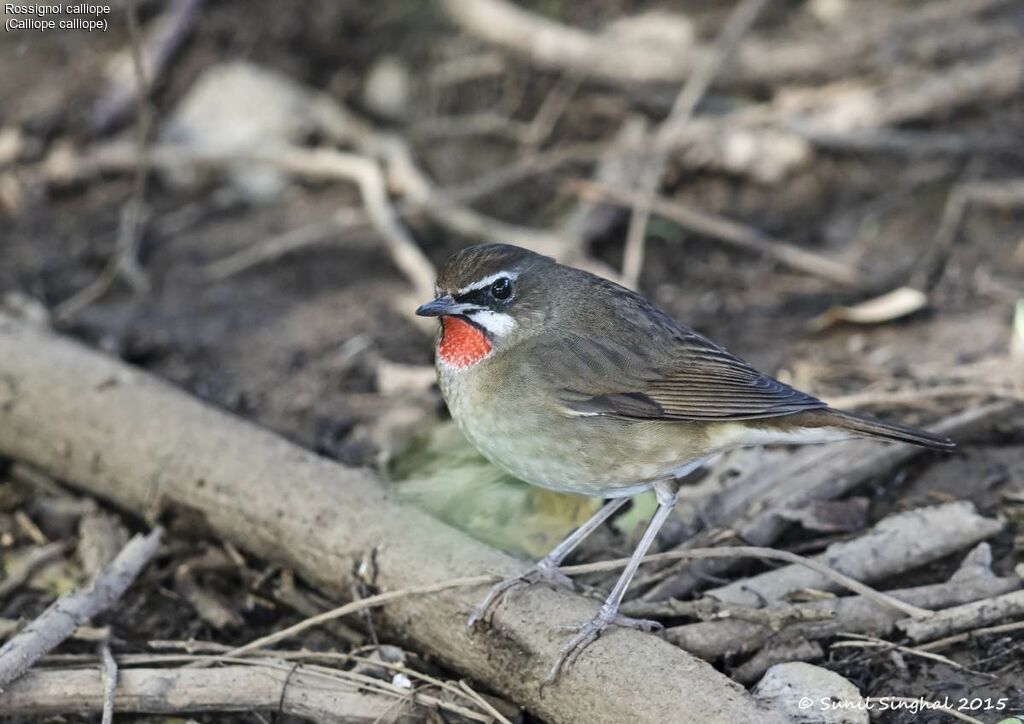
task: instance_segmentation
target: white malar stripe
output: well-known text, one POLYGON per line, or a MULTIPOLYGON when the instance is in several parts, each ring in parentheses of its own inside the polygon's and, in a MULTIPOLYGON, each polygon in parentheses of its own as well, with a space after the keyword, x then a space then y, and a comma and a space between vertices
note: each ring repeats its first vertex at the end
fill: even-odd
POLYGON ((468 311, 466 315, 471 318, 473 322, 477 323, 493 336, 498 337, 506 335, 516 327, 516 322, 509 314, 497 312, 489 310, 479 310, 468 311))
POLYGON ((489 286, 499 279, 506 277, 511 281, 515 281, 518 275, 516 271, 502 271, 488 276, 462 288, 457 291, 454 296, 459 296, 469 292, 485 288, 489 286))

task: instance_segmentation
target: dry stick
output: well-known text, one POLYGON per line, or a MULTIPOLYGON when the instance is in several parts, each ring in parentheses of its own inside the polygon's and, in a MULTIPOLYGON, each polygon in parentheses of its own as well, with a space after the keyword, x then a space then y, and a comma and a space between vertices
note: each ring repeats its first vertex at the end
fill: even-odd
MULTIPOLYGON (((860 286, 863 282, 859 271, 845 264, 774 238, 756 229, 732 220, 676 201, 656 197, 651 200, 651 209, 654 213, 697 233, 719 240, 740 249, 761 254, 793 269, 845 286, 860 286)), ((638 207, 644 199, 639 192, 586 181, 579 181, 571 184, 570 189, 590 198, 620 205, 638 207)))
POLYGON ((1024 206, 1024 179, 998 181, 969 181, 956 184, 950 191, 943 210, 939 227, 932 245, 931 256, 933 260, 926 275, 921 281, 933 288, 940 282, 946 266, 945 262, 951 253, 964 217, 970 204, 984 205, 996 209, 1010 209, 1024 206))
MULTIPOLYGON (((240 647, 234 648, 224 655, 238 657, 274 644, 329 621, 357 612, 376 607, 407 596, 434 593, 452 588, 479 586, 497 581, 499 577, 491 575, 482 575, 443 581, 438 583, 392 591, 357 600, 306 619, 287 628, 252 641, 240 647)), ((220 657, 209 657, 213 660, 220 657)))
MULTIPOLYGON (((174 53, 195 26, 204 0, 172 0, 161 14, 153 23, 147 34, 140 54, 141 64, 146 78, 157 79, 174 53)), ((90 122, 94 133, 103 133, 123 118, 136 96, 137 84, 132 77, 126 77, 122 71, 124 67, 120 61, 129 60, 134 67, 136 59, 118 57, 112 65, 112 70, 108 75, 108 84, 92 108, 90 122)), ((135 45, 129 51, 130 55, 136 56, 135 45)))
MULTIPOLYGON (((781 628, 771 626, 773 615, 791 637, 813 640, 831 638, 841 631, 853 631, 881 636, 889 636, 903 613, 881 608, 859 596, 849 596, 781 607, 773 606, 760 610, 770 624, 755 623, 738 617, 691 623, 666 629, 663 638, 708 661, 738 654, 751 654, 770 641, 781 628), (786 612, 795 609, 808 619, 814 616, 829 616, 822 620, 801 620, 795 616, 789 621, 780 621, 786 612)), ((885 591, 888 595, 929 609, 940 609, 1020 589, 1021 581, 1015 578, 1000 579, 990 574, 914 588, 885 591)), ((626 612, 630 616, 638 614, 626 612)))
POLYGON ((103 694, 103 703, 101 724, 112 724, 115 694, 116 693, 118 670, 116 662, 112 656, 108 639, 99 644, 99 652, 102 664, 103 694))
MULTIPOLYGON (((391 709, 397 694, 378 690, 360 692, 357 684, 334 679, 329 682, 324 677, 302 669, 292 672, 290 667, 255 666, 248 664, 201 670, 156 668, 148 669, 125 669, 120 674, 117 702, 119 713, 177 714, 184 712, 275 711, 326 722, 354 722, 369 724, 382 721, 391 709)), ((100 712, 104 705, 103 684, 93 670, 72 669, 31 671, 3 694, 2 705, 5 713, 31 715, 100 712)), ((484 722, 487 718, 469 710, 471 720, 484 722)), ((400 717, 398 721, 405 723, 420 721, 419 717, 400 717)))
POLYGON ((675 101, 669 115, 655 132, 656 147, 640 180, 639 201, 634 206, 630 221, 624 253, 622 275, 626 286, 636 287, 642 270, 647 228, 654 198, 667 164, 671 140, 679 134, 687 124, 721 68, 729 62, 740 40, 748 32, 768 0, 743 0, 732 12, 716 42, 713 50, 688 79, 675 101))
POLYGON ((137 105, 135 178, 133 184, 132 196, 122 210, 115 250, 102 272, 91 284, 57 305, 53 311, 54 319, 69 320, 105 295, 119 276, 124 276, 137 291, 146 291, 149 286, 148 278, 138 265, 138 249, 143 230, 145 211, 144 207, 149 171, 147 158, 148 140, 154 117, 148 99, 150 88, 142 56, 137 0, 128 0, 125 6, 137 105))
MULTIPOLYGON (((467 694, 464 689, 405 666, 348 654, 304 650, 296 651, 282 651, 274 650, 266 653, 274 658, 240 658, 228 656, 224 653, 213 657, 217 663, 239 665, 251 668, 267 668, 288 672, 297 671, 326 680, 356 685, 368 692, 405 698, 412 693, 416 702, 426 706, 446 710, 476 721, 487 722, 487 717, 464 707, 418 691, 413 693, 400 686, 361 673, 324 666, 306 665, 300 670, 286 662, 306 662, 329 661, 334 664, 361 662, 392 671, 404 673, 410 677, 449 692, 474 704, 478 701, 467 694)), ((184 654, 118 654, 117 662, 125 672, 150 665, 202 664, 212 657, 184 654)), ((55 665, 76 665, 90 663, 93 658, 85 653, 45 656, 40 662, 55 665)), ((208 642, 176 642, 193 648, 216 649, 218 653, 227 651, 230 647, 208 642)))
MULTIPOLYGON (((265 164, 293 173, 313 178, 343 179, 355 183, 359 189, 370 222, 384 241, 394 262, 412 283, 420 296, 426 298, 432 295, 435 272, 432 264, 419 248, 400 221, 388 198, 385 178, 378 162, 366 156, 338 151, 332 148, 305 149, 301 148, 239 154, 201 151, 170 146, 149 148, 145 166, 165 169, 200 167, 218 168, 243 163, 265 164)), ((65 167, 50 170, 58 177, 82 177, 104 170, 123 169, 128 159, 122 145, 110 144, 87 156, 65 159, 65 167)))
MULTIPOLYGON (((971 17, 1010 4, 1005 0, 946 0, 900 13, 873 13, 846 21, 857 25, 858 33, 818 33, 812 41, 790 36, 769 43, 753 37, 743 43, 724 80, 734 83, 781 84, 847 77, 863 71, 892 71, 892 47, 899 47, 901 57, 933 63, 936 53, 965 55, 963 29, 971 23, 971 17)), ((693 73, 694 65, 713 51, 704 44, 660 42, 627 42, 610 31, 591 33, 529 12, 505 0, 444 0, 445 11, 467 32, 494 45, 515 51, 537 66, 625 84, 682 82, 693 73)), ((992 34, 1011 43, 1014 38, 1012 23, 974 23, 985 31, 970 44, 988 49, 992 43, 992 34)))
POLYGON ((368 226, 368 221, 362 209, 344 208, 335 212, 329 221, 304 225, 262 240, 237 252, 228 254, 205 265, 201 271, 202 278, 210 282, 218 282, 241 273, 256 266, 270 262, 293 252, 336 240, 340 232, 368 226))
POLYGON ((991 635, 1005 633, 1009 633, 1024 630, 1024 621, 1010 623, 974 629, 969 631, 937 640, 918 646, 918 650, 925 651, 932 651, 962 642, 978 636, 991 635))
POLYGON ((489 702, 481 695, 470 687, 464 680, 459 680, 459 687, 477 703, 480 707, 493 716, 495 720, 503 724, 513 724, 510 720, 502 714, 489 702))
MULTIPOLYGON (((916 618, 932 616, 932 611, 901 601, 841 573, 818 561, 787 551, 755 546, 734 546, 727 548, 697 548, 663 552, 646 556, 643 562, 652 562, 715 558, 753 558, 782 561, 803 566, 829 579, 855 593, 860 594, 882 606, 893 608, 916 618)), ((565 567, 560 570, 568 575, 578 575, 586 573, 600 572, 621 568, 628 562, 627 558, 565 567)))
POLYGON ((1024 590, 1009 593, 993 598, 975 602, 944 610, 927 619, 919 621, 901 621, 896 624, 914 642, 926 641, 991 623, 1007 617, 1024 615, 1024 590))
POLYGON ((58 599, 24 629, 5 643, 0 650, 0 688, 22 675, 39 657, 47 653, 73 634, 76 628, 113 606, 142 570, 157 553, 163 530, 159 525, 146 536, 136 535, 112 562, 86 587, 58 599))
MULTIPOLYGON (((336 664, 359 662, 406 675, 475 703, 480 700, 467 693, 468 686, 457 686, 406 666, 357 655, 333 652, 302 650, 273 650, 264 652, 270 659, 228 657, 230 647, 210 642, 189 640, 180 642, 170 641, 150 641, 149 646, 161 645, 189 650, 211 650, 216 656, 200 656, 193 653, 179 654, 118 654, 117 663, 124 668, 153 665, 204 664, 212 658, 221 663, 281 669, 281 662, 309 662, 326 661, 336 664)), ((356 683, 362 687, 385 694, 402 693, 401 687, 352 671, 323 667, 314 670, 308 667, 302 670, 326 674, 326 678, 356 683)), ((66 654, 46 656, 39 662, 54 665, 74 665, 92 662, 89 654, 66 654)), ((416 699, 419 703, 467 715, 466 709, 417 692, 416 699)), ((471 719, 481 718, 473 712, 467 712, 471 719)), ((488 703, 480 704, 484 709, 492 706, 488 703)))
POLYGON ((28 580, 32 574, 42 566, 65 554, 71 547, 68 541, 57 541, 43 546, 34 547, 24 557, 17 561, 4 579, 0 583, 0 599, 4 599, 16 590, 28 580))
MULTIPOLYGON (((885 517, 862 535, 849 540, 836 542, 814 558, 858 580, 876 581, 915 569, 996 535, 1004 527, 1002 522, 979 515, 974 506, 966 501, 955 501, 938 505, 912 509, 885 517)), ((792 565, 771 570, 707 590, 705 594, 728 602, 755 605, 782 599, 791 592, 808 588, 832 590, 831 583, 799 566, 792 565)))
POLYGON ((924 658, 942 663, 953 668, 973 673, 979 673, 944 656, 887 641, 877 637, 862 634, 842 632, 838 635, 849 637, 855 640, 846 640, 832 643, 830 649, 845 648, 868 648, 883 649, 887 652, 892 651, 898 651, 913 656, 924 658))
POLYGON ((855 408, 879 405, 890 406, 918 406, 923 402, 946 398, 992 398, 1024 402, 1024 387, 1019 391, 1008 384, 996 383, 956 384, 944 384, 932 388, 879 391, 869 391, 842 396, 823 398, 830 406, 840 408, 855 408))

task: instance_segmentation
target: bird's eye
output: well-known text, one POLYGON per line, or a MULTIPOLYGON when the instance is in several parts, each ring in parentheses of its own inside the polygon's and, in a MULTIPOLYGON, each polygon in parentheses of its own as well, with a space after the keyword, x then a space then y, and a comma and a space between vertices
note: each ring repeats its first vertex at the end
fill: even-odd
POLYGON ((512 290, 512 284, 508 277, 502 277, 493 282, 490 288, 490 295, 497 300, 506 300, 510 297, 512 290))

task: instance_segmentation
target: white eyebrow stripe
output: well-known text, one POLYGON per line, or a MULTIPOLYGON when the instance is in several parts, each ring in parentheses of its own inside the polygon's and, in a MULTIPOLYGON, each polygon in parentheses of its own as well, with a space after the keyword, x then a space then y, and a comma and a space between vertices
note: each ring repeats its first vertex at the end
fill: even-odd
POLYGON ((489 286, 499 279, 504 277, 514 282, 518 277, 518 273, 513 271, 502 271, 497 273, 490 275, 456 291, 455 296, 459 296, 477 290, 482 289, 489 286))

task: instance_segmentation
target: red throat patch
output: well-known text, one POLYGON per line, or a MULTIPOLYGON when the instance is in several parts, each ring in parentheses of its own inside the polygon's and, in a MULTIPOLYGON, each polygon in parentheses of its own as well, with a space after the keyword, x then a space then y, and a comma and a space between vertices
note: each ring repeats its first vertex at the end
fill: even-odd
POLYGON ((437 350, 439 358, 447 365, 461 369, 470 367, 486 357, 491 351, 492 347, 490 342, 482 331, 459 317, 445 316, 442 319, 442 335, 437 350))

